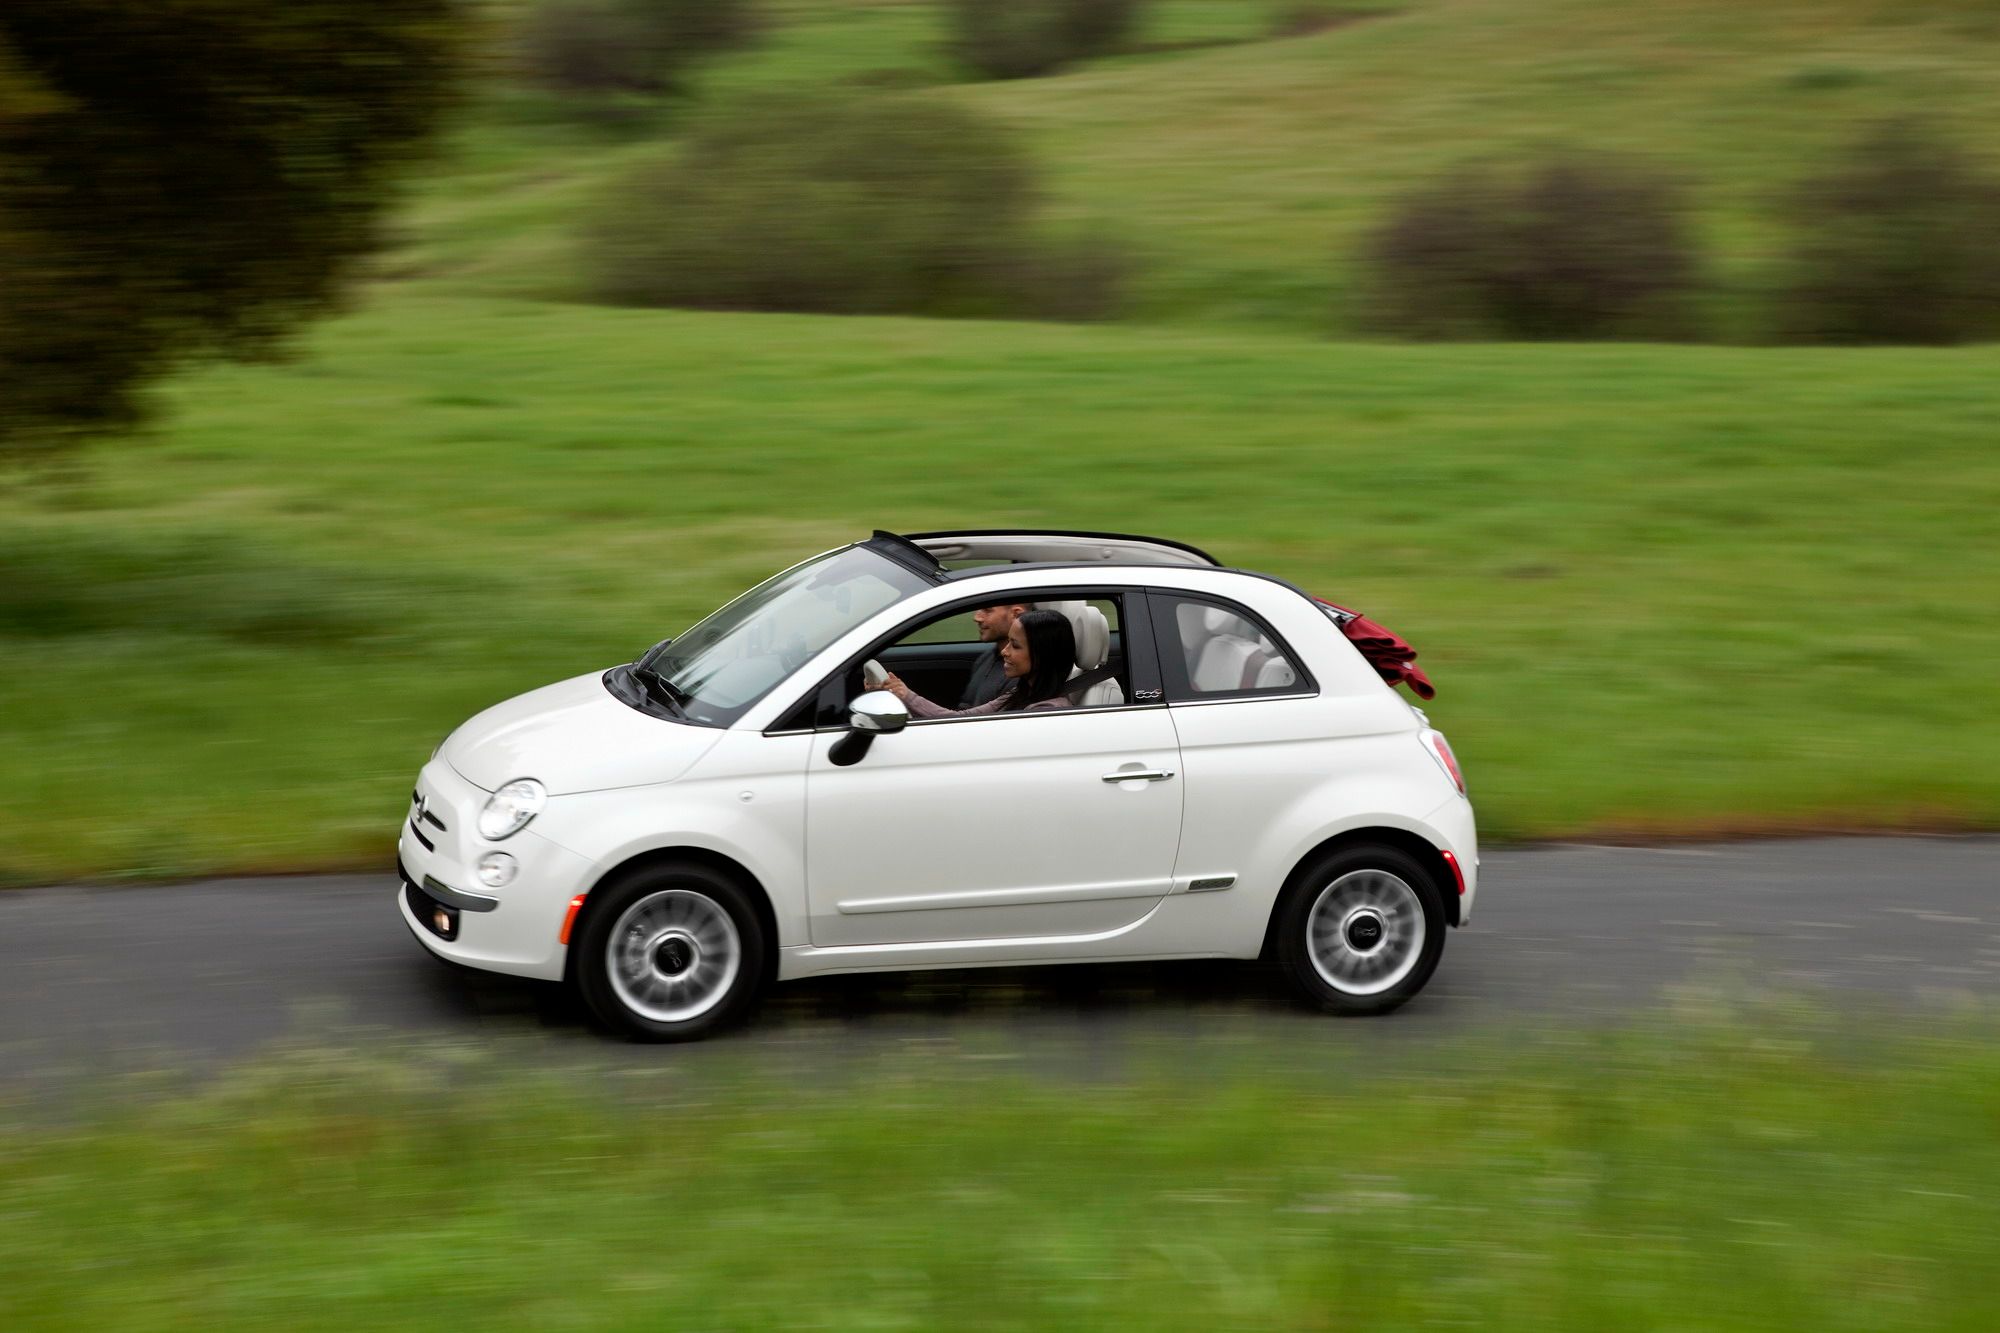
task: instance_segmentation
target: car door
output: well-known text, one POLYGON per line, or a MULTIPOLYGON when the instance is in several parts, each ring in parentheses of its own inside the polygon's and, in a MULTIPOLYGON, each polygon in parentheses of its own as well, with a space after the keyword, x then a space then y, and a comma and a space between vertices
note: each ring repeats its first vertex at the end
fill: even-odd
MULTIPOLYGON (((844 732, 822 729, 814 738, 807 782, 807 875, 813 945, 820 947, 1006 939, 1022 940, 1019 956, 1032 956, 1035 939, 1115 932, 1144 918, 1170 890, 1182 815, 1176 731, 1162 703, 1079 708, 912 721, 903 732, 879 736, 859 763, 838 767, 827 753, 844 732)), ((1161 697, 1149 643, 1129 620, 1125 638, 1135 692, 1161 697)), ((1075 592, 1023 593, 1023 600, 1055 600, 1075 592)))
POLYGON ((1245 858, 1258 844, 1273 814, 1294 807, 1300 793, 1323 781, 1334 755, 1318 739, 1328 735, 1329 712, 1302 658, 1254 611, 1228 599, 1161 589, 1149 595, 1150 616, 1182 758, 1186 808, 1176 878, 1227 889, 1251 868, 1245 858))

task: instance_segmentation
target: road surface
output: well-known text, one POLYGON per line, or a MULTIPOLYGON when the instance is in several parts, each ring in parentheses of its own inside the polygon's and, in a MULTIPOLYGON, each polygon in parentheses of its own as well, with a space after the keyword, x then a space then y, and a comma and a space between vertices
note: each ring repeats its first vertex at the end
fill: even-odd
POLYGON ((389 876, 233 880, 150 887, 60 887, 0 892, 0 1085, 18 1089, 126 1070, 207 1071, 276 1043, 333 1039, 453 1040, 525 1054, 563 1052, 601 1062, 704 1061, 711 1051, 841 1051, 885 1044, 942 1041, 992 1050, 996 1057, 1091 1061, 1134 1044, 1192 1036, 1276 1033, 1303 1043, 1424 1042, 1460 1034, 1618 1020, 1692 987, 1805 990, 1838 1003, 1916 1013, 1933 1004, 2000 996, 2000 837, 1857 837, 1639 849, 1563 845, 1491 852, 1485 860, 1477 921, 1452 935, 1430 988, 1396 1015, 1374 1020, 1327 1020, 1292 1007, 1260 968, 1235 963, 1148 964, 821 979, 779 987, 749 1028, 701 1047, 635 1048, 597 1035, 560 987, 454 972, 433 961, 405 932, 389 876))

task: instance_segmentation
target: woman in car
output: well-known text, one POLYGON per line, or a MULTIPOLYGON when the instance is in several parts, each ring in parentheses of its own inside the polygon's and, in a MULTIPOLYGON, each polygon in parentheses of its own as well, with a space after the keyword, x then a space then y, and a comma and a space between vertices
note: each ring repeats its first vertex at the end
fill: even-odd
POLYGON ((1009 711, 1047 710, 1074 706, 1064 691, 1075 663, 1075 639, 1070 620, 1059 612, 1037 609, 1018 615, 999 651, 1008 684, 996 698, 972 708, 956 710, 943 707, 916 693, 892 673, 883 686, 906 704, 913 718, 930 718, 977 716, 1009 711))

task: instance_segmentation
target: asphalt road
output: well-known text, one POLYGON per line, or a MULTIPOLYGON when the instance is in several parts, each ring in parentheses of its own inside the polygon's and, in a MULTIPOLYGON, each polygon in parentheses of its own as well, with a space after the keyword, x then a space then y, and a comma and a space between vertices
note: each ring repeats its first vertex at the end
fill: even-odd
POLYGON ((60 887, 0 893, 0 1082, 16 1090, 126 1070, 206 1071, 276 1043, 342 1039, 444 1040, 525 1053, 564 1052, 598 1062, 700 1062, 715 1052, 839 1051, 887 1043, 934 1042, 1094 1066, 1137 1042, 1266 1031, 1308 1043, 1376 1042, 1615 1020, 1692 988, 1801 990, 1865 1008, 1921 1013, 1926 1006, 2000 995, 2000 837, 1851 838, 1641 849, 1565 845, 1488 854, 1475 924, 1454 933, 1429 989, 1393 1017, 1339 1022, 1294 1009, 1256 966, 1210 963, 1004 969, 818 980, 779 987, 748 1029, 700 1047, 636 1048, 598 1036, 560 987, 455 972, 435 962, 405 932, 388 876, 236 880, 153 887, 60 887))

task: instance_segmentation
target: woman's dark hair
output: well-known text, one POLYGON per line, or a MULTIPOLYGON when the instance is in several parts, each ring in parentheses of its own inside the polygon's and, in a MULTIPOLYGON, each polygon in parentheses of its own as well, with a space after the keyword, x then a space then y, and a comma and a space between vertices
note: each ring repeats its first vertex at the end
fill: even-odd
POLYGON ((1025 612, 1016 620, 1027 642, 1031 665, 1028 675, 1020 679, 1003 705, 1003 711, 1016 711, 1061 694, 1076 660, 1074 632, 1070 620, 1059 612, 1038 609, 1025 612))

